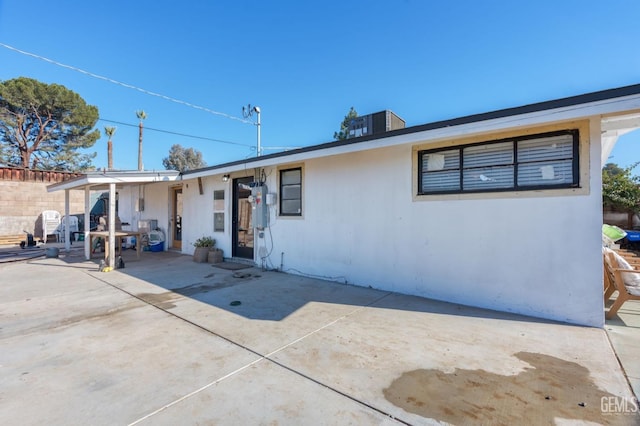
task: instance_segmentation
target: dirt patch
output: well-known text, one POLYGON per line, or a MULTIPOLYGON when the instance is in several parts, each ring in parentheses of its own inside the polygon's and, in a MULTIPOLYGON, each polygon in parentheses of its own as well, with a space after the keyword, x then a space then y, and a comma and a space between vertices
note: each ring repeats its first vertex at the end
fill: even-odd
POLYGON ((598 388, 590 377, 588 369, 576 363, 538 353, 520 352, 514 356, 532 366, 521 373, 513 376, 504 376, 481 370, 469 370, 457 369, 452 373, 445 373, 439 370, 415 370, 407 372, 392 382, 384 392, 385 398, 395 405, 420 416, 458 425, 469 424, 511 425, 518 424, 555 424, 555 419, 571 419, 615 425, 635 424, 637 417, 617 414, 605 415, 601 412, 601 398, 616 396, 598 388))

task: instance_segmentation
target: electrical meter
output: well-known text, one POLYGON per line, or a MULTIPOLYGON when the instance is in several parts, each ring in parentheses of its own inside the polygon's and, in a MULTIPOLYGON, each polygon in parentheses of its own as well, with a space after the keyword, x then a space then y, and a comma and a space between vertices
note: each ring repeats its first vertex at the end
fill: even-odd
POLYGON ((263 229, 269 226, 269 209, 267 203, 267 196, 268 190, 267 186, 263 184, 263 185, 252 187, 250 200, 252 207, 252 216, 253 226, 258 229, 263 229))

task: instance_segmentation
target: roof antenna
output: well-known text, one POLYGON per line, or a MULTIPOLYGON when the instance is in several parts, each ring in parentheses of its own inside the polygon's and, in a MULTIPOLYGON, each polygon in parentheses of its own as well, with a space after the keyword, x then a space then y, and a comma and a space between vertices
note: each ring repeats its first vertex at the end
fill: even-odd
POLYGON ((252 117, 254 112, 256 113, 257 117, 257 122, 252 124, 257 125, 257 149, 256 147, 257 156, 262 156, 261 137, 261 109, 257 106, 252 106, 249 104, 245 107, 244 105, 242 108, 243 117, 246 119, 252 117))

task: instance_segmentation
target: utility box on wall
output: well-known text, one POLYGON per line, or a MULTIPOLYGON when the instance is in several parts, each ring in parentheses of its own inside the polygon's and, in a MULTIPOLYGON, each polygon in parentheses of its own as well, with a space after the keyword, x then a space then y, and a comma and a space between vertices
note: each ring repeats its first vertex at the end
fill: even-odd
POLYGON ((267 186, 263 184, 263 185, 251 187, 252 218, 253 226, 258 229, 263 229, 269 226, 269 209, 267 203, 267 196, 268 190, 267 186))

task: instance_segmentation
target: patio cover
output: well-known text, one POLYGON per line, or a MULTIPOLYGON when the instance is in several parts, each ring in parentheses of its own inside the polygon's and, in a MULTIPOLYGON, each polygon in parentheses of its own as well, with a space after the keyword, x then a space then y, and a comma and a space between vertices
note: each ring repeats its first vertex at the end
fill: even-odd
MULTIPOLYGON (((69 190, 84 190, 85 195, 84 204, 84 221, 85 225, 84 234, 84 248, 86 260, 90 259, 91 251, 88 225, 90 221, 90 190, 109 190, 109 218, 115 218, 115 200, 116 189, 128 186, 139 185, 148 183, 177 181, 181 179, 180 172, 171 170, 162 171, 103 171, 89 172, 78 177, 66 181, 53 184, 47 187, 48 192, 65 190, 65 220, 70 216, 69 190)), ((115 220, 109 220, 109 254, 109 266, 113 268, 115 264, 115 220)), ((68 223, 65 227, 65 250, 70 251, 70 239, 68 223)))

